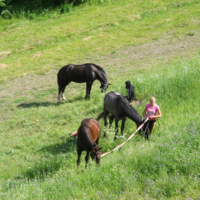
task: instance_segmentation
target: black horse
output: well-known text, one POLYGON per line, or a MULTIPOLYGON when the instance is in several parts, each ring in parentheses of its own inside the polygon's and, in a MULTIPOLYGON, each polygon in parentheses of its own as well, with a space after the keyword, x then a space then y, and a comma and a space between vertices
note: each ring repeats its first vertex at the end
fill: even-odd
MULTIPOLYGON (((107 126, 107 117, 111 112, 110 122, 110 126, 111 124, 113 119, 115 118, 115 139, 117 138, 118 128, 118 121, 122 119, 121 132, 122 136, 123 135, 123 131, 127 117, 134 121, 136 123, 137 127, 142 124, 144 120, 139 114, 129 103, 126 99, 126 98, 121 95, 121 94, 112 91, 112 92, 107 93, 104 99, 104 111, 98 116, 97 120, 100 120, 103 116, 104 118, 104 124, 106 128, 107 126)), ((106 131, 105 129, 104 136, 105 138, 106 136, 106 131)))
POLYGON ((100 87, 102 92, 106 92, 108 85, 107 76, 104 70, 99 66, 92 63, 85 63, 87 64, 77 65, 69 64, 65 66, 60 69, 57 75, 57 80, 59 88, 58 97, 58 102, 60 102, 60 94, 62 100, 65 100, 65 98, 63 94, 66 87, 70 82, 82 83, 86 82, 86 94, 85 99, 86 99, 90 96, 90 92, 92 87, 93 82, 97 79, 100 81, 101 85, 100 87))

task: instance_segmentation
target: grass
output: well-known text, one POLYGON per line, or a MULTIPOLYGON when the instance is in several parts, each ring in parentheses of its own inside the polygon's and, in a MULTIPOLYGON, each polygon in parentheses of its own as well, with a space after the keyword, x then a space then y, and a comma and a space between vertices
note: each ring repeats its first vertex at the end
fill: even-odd
POLYGON ((182 35, 186 35, 189 31, 194 30, 198 27, 199 21, 198 22, 199 14, 198 9, 200 5, 198 1, 184 1, 183 4, 173 3, 170 1, 161 2, 157 1, 152 2, 150 1, 143 2, 137 1, 134 3, 128 1, 113 1, 112 4, 107 4, 100 6, 95 5, 90 7, 82 7, 67 14, 41 20, 17 20, 8 22, 7 20, 1 22, 1 52, 11 51, 11 55, 2 59, 2 63, 5 63, 8 67, 3 69, 0 78, 1 82, 11 79, 37 73, 41 75, 53 69, 57 69, 66 64, 85 60, 90 61, 94 60, 99 55, 106 55, 111 52, 125 46, 138 45, 146 43, 152 40, 163 38, 165 33, 168 33, 170 37, 179 37, 182 35))
MULTIPOLYGON (((161 108, 164 117, 158 121, 156 129, 150 142, 148 143, 143 140, 137 141, 140 137, 136 135, 133 139, 120 149, 102 158, 102 163, 101 167, 96 167, 94 163, 90 161, 88 170, 84 170, 84 159, 82 158, 80 169, 76 170, 76 140, 71 140, 67 133, 77 130, 78 125, 83 118, 91 117, 95 118, 102 109, 102 98, 98 91, 94 87, 92 98, 86 102, 83 98, 84 93, 78 95, 73 102, 70 98, 68 103, 44 106, 41 102, 43 101, 43 93, 38 94, 38 106, 20 106, 13 108, 12 117, 8 117, 1 121, 1 156, 1 195, 2 199, 31 199, 35 198, 40 199, 63 199, 67 196, 69 198, 82 198, 84 194, 86 199, 90 199, 97 194, 96 199, 107 198, 127 198, 133 196, 140 198, 153 198, 157 199, 164 198, 195 198, 199 197, 198 189, 199 179, 198 175, 199 167, 198 161, 199 155, 199 129, 198 116, 199 110, 197 104, 199 101, 199 94, 198 90, 199 80, 199 57, 193 59, 174 62, 168 66, 144 75, 137 75, 135 79, 135 84, 137 89, 136 93, 139 99, 147 99, 137 109, 141 114, 144 106, 148 101, 149 94, 153 92, 161 108), (158 77, 152 80, 151 73, 156 73, 158 77), (64 139, 59 139, 65 135, 64 139), (185 187, 189 184, 190 188, 185 187), (51 188, 50 192, 47 188, 51 188)), ((100 146, 103 146, 103 152, 109 151, 125 140, 121 139, 114 141, 114 130, 110 129, 107 140, 100 139, 100 146)), ((127 138, 136 129, 135 125, 128 119, 125 130, 127 138)), ((122 80, 120 78, 115 83, 113 87, 118 91, 125 94, 125 90, 121 84, 122 80)), ((13 100, 9 105, 21 105, 13 100)), ((103 120, 101 124, 103 127, 103 120)))
MULTIPOLYGON (((200 199, 199 186, 199 144, 200 138, 199 125, 199 105, 200 99, 199 90, 200 58, 198 52, 186 57, 173 57, 167 61, 159 62, 153 59, 148 69, 134 66, 135 62, 120 67, 106 63, 120 55, 122 60, 127 60, 118 50, 123 50, 132 45, 139 45, 153 40, 160 41, 166 31, 170 32, 171 39, 185 35, 198 31, 198 1, 185 1, 181 3, 161 2, 148 2, 114 1, 100 6, 82 7, 68 14, 49 19, 31 20, 2 21, 1 32, 2 51, 9 50, 13 53, 0 61, 7 64, 7 68, 1 69, 0 132, 0 199, 103 199, 200 199), (133 105, 141 115, 145 105, 152 94, 156 99, 162 111, 162 118, 157 121, 156 128, 150 141, 148 143, 137 134, 124 146, 102 158, 100 167, 90 160, 88 169, 84 168, 84 152, 81 160, 80 169, 76 168, 76 139, 70 138, 69 133, 76 131, 83 119, 89 117, 96 118, 102 110, 103 102, 103 97, 100 93, 98 81, 94 82, 90 100, 84 100, 85 90, 85 84, 70 84, 66 89, 66 102, 57 105, 57 87, 55 77, 58 68, 66 62, 90 60, 107 54, 111 55, 104 61, 104 68, 112 84, 107 91, 116 91, 126 95, 126 91, 123 84, 126 80, 130 80, 135 85, 137 98, 144 101, 140 106, 133 105), (130 12, 137 16, 129 22, 127 17, 130 12), (20 51, 25 43, 34 48, 20 51), (94 36, 89 40, 82 40, 90 36, 94 36), (131 70, 124 72, 128 65, 131 70), (69 34, 63 39, 62 34, 69 34), (100 33, 105 37, 97 37, 100 33), (98 46, 99 50, 93 51, 98 46), (37 41, 43 42, 37 45, 37 41), (56 50, 59 46, 62 50, 56 50), (8 23, 17 24, 12 26, 8 23), (44 73, 49 70, 53 72, 44 73), (103 27, 103 31, 98 29, 103 27), (190 23, 192 19, 194 23, 190 23)), ((105 140, 101 138, 102 153, 111 150, 125 140, 121 138, 114 140, 114 127, 108 131, 108 136, 105 140)), ((126 138, 135 131, 136 125, 128 118, 125 128, 126 138)), ((103 130, 103 121, 100 122, 103 130)), ((144 61, 140 60, 141 66, 144 61)))

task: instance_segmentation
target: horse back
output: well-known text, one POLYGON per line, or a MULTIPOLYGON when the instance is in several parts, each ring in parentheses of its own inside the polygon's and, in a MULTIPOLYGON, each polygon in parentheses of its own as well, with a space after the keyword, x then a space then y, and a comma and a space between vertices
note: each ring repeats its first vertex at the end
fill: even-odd
POLYGON ((119 107, 120 100, 121 94, 120 94, 116 92, 110 92, 108 93, 107 93, 104 99, 104 111, 107 112, 108 112, 114 115, 115 116, 117 116, 118 111, 119 107))
POLYGON ((78 135, 77 142, 77 147, 83 150, 87 150, 91 151, 93 147, 94 144, 100 136, 101 134, 101 130, 99 122, 93 119, 89 118, 82 121, 80 126, 77 132, 77 137, 78 135))
POLYGON ((101 128, 99 122, 97 120, 90 118, 83 120, 81 124, 81 126, 84 125, 88 126, 87 127, 87 133, 88 135, 92 140, 94 143, 101 135, 101 128))
POLYGON ((79 83, 86 82, 95 78, 95 73, 93 68, 92 65, 87 64, 79 65, 68 64, 60 69, 57 76, 58 76, 58 82, 62 82, 71 81, 79 83))
MULTIPOLYGON (((104 112, 108 112, 112 114, 115 118, 119 120, 123 118, 124 117, 129 117, 129 113, 137 113, 137 112, 133 107, 129 105, 129 103, 125 97, 124 97, 119 93, 111 91, 112 92, 107 93, 104 100, 104 112)), ((137 115, 139 115, 138 113, 137 115)))

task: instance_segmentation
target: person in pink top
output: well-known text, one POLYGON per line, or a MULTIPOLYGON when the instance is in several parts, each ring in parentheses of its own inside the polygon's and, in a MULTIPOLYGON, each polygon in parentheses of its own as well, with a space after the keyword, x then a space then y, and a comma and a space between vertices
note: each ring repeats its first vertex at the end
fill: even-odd
POLYGON ((149 121, 146 122, 143 127, 143 130, 145 130, 145 137, 148 141, 150 134, 151 136, 154 129, 156 123, 156 119, 162 117, 161 111, 159 107, 155 102, 155 98, 153 97, 150 98, 150 103, 146 105, 143 113, 143 115, 146 119, 148 116, 149 120, 149 121))

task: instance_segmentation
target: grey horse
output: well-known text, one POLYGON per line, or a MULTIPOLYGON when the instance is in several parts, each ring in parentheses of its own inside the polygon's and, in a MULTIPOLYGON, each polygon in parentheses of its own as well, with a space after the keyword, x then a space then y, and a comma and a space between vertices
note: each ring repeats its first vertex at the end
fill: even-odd
MULTIPOLYGON (((139 114, 136 109, 133 108, 126 99, 125 97, 118 93, 113 91, 112 91, 108 93, 107 93, 104 99, 104 106, 103 110, 104 110, 97 118, 97 120, 101 120, 99 119, 104 118, 104 124, 106 128, 107 126, 107 118, 110 112, 111 114, 110 121, 110 125, 111 125, 114 118, 115 118, 115 139, 117 138, 118 128, 118 121, 122 119, 121 132, 122 136, 125 124, 126 119, 129 118, 136 123, 137 127, 139 127, 144 121, 144 120, 139 114)), ((105 138, 106 136, 106 131, 105 129, 104 136, 105 138)))

